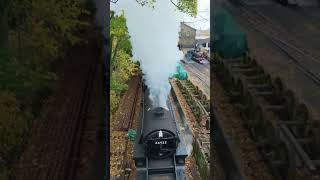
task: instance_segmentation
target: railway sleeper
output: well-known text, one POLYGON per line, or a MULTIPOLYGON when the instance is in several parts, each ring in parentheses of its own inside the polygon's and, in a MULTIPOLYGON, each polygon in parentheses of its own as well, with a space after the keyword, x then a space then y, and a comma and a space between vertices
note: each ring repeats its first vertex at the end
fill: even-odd
POLYGON ((300 144, 309 144, 313 142, 313 139, 309 137, 310 138, 307 137, 305 138, 297 138, 296 141, 300 144))
POLYGON ((265 90, 272 91, 272 85, 262 80, 251 81, 251 82, 245 79, 245 76, 236 76, 231 79, 233 90, 234 89, 235 89, 241 93, 245 90, 244 89, 248 90, 263 91, 267 91, 265 90))
POLYGON ((254 96, 258 96, 267 97, 274 96, 274 93, 271 91, 261 91, 251 90, 251 95, 254 96))
POLYGON ((259 75, 248 76, 244 76, 243 78, 248 81, 255 81, 263 79, 266 77, 264 74, 257 74, 259 75))
POLYGON ((293 152, 285 141, 281 139, 279 139, 279 141, 275 143, 275 142, 270 141, 272 142, 268 144, 267 143, 265 147, 261 148, 261 152, 263 156, 268 163, 274 175, 279 179, 287 180, 291 180, 295 179, 296 173, 296 163, 295 158, 293 152))
POLYGON ((261 140, 260 138, 256 144, 258 147, 259 148, 264 148, 265 147, 271 143, 273 142, 270 142, 270 140, 266 138, 261 138, 261 140))
POLYGON ((238 64, 242 62, 243 60, 241 58, 237 58, 235 59, 218 59, 217 62, 219 62, 220 64, 220 62, 225 65, 227 64, 238 63, 238 64))
MULTIPOLYGON (((250 88, 249 84, 250 94, 255 97, 260 96, 267 98, 272 96, 274 98, 275 95, 279 102, 283 102, 278 105, 269 105, 265 108, 274 112, 284 111, 282 110, 287 109, 287 113, 291 115, 294 110, 293 107, 295 107, 295 100, 294 96, 287 95, 286 92, 287 90, 283 86, 281 82, 270 81, 270 76, 266 76, 265 74, 261 73, 257 75, 251 74, 246 74, 246 72, 254 71, 250 69, 242 70, 237 70, 241 67, 245 67, 244 65, 236 64, 231 64, 230 66, 236 67, 237 71, 242 73, 236 73, 231 75, 231 72, 228 72, 228 70, 224 70, 226 74, 230 73, 229 77, 242 75, 242 78, 249 81, 263 82, 263 81, 268 83, 262 84, 261 83, 253 84, 250 88), (254 91, 252 87, 262 87, 266 88, 267 84, 271 91, 254 91)), ((314 143, 315 139, 308 137, 297 137, 295 141, 298 144, 310 144, 314 143)), ((291 126, 298 126, 305 127, 307 123, 303 121, 281 121, 280 125, 281 124, 285 124, 291 126)), ((239 96, 241 96, 241 90, 240 92, 236 90, 233 90, 228 92, 231 94, 229 95, 234 96, 234 99, 239 99, 239 96)), ((238 103, 238 108, 242 111, 249 108, 244 105, 238 103)), ((318 166, 320 166, 320 160, 317 160, 317 158, 313 158, 312 162, 317 162, 318 166)), ((284 161, 274 161, 280 166, 281 166, 284 161)), ((236 87, 236 82, 238 81, 233 81, 233 87, 236 87)), ((292 149, 297 153, 296 147, 292 149)), ((301 145, 298 145, 302 151, 303 151, 301 145)), ((266 145, 267 141, 261 143, 266 145)), ((285 141, 289 141, 286 136, 285 141)), ((280 135, 283 137, 280 139, 283 139, 284 135, 280 135)), ((292 144, 289 146, 292 148, 292 144)), ((310 170, 310 164, 308 165, 310 170)), ((305 160, 304 158, 304 163, 306 163, 305 160)), ((306 118, 301 118, 307 120, 306 118)), ((286 177, 288 176, 283 176, 286 177)))
POLYGON ((310 129, 304 124, 297 126, 291 126, 287 127, 292 135, 292 137, 294 137, 296 142, 300 145, 302 150, 312 159, 315 159, 320 158, 318 153, 319 149, 319 144, 317 135, 310 129))
POLYGON ((232 68, 246 68, 255 67, 259 67, 257 63, 254 61, 248 61, 244 59, 242 60, 241 61, 237 63, 225 64, 226 65, 227 65, 232 68))
POLYGON ((282 166, 286 164, 283 160, 274 160, 270 163, 272 163, 272 166, 277 167, 282 166))
POLYGON ((320 168, 320 159, 318 160, 312 160, 313 164, 319 168, 320 168))
POLYGON ((253 84, 249 83, 251 84, 247 84, 247 88, 250 89, 261 89, 265 88, 266 89, 270 89, 271 88, 270 84, 264 83, 266 84, 253 84))
POLYGON ((241 112, 246 110, 244 109, 248 109, 246 108, 248 107, 240 103, 236 103, 234 104, 236 108, 238 108, 241 112))
POLYGON ((303 126, 301 125, 305 126, 309 124, 308 123, 301 121, 280 121, 280 123, 288 126, 303 126))
POLYGON ((285 107, 284 105, 266 105, 265 108, 266 110, 276 112, 282 111, 286 108, 285 107))
POLYGON ((316 168, 311 159, 311 158, 304 149, 294 136, 290 131, 289 128, 286 127, 282 125, 281 127, 282 131, 290 144, 290 145, 299 156, 303 162, 307 167, 308 169, 312 171, 316 170, 316 168))
POLYGON ((239 73, 243 73, 245 75, 255 74, 259 72, 257 68, 245 68, 247 69, 239 68, 233 68, 228 70, 233 74, 239 73))
POLYGON ((241 93, 238 91, 230 90, 232 91, 228 91, 228 95, 232 98, 230 99, 236 99, 237 100, 241 97, 241 93))
POLYGON ((269 84, 269 86, 271 86, 270 77, 264 73, 258 72, 249 73, 245 72, 247 73, 243 73, 239 76, 239 74, 237 74, 237 76, 241 78, 238 79, 241 79, 244 83, 253 84, 269 84))
POLYGON ((230 64, 229 67, 232 68, 246 69, 251 68, 251 65, 245 64, 240 63, 242 64, 230 64))

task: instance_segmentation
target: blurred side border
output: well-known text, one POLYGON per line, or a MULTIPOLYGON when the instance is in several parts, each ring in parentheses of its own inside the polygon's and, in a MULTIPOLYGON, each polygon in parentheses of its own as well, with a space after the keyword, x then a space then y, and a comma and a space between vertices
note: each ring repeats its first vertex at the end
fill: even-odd
POLYGON ((90 175, 87 180, 105 180, 110 179, 110 175, 109 171, 110 167, 109 163, 110 159, 110 148, 109 144, 110 140, 110 136, 109 132, 110 126, 110 82, 110 63, 111 53, 110 28, 110 1, 100 0, 87 0, 87 1, 93 9, 93 11, 95 14, 96 23, 100 29, 103 39, 103 46, 102 51, 100 55, 100 59, 103 63, 102 69, 103 75, 102 81, 103 87, 103 96, 104 100, 101 106, 102 110, 100 111, 103 113, 102 116, 103 117, 97 126, 96 137, 97 142, 96 147, 95 157, 91 163, 90 175))

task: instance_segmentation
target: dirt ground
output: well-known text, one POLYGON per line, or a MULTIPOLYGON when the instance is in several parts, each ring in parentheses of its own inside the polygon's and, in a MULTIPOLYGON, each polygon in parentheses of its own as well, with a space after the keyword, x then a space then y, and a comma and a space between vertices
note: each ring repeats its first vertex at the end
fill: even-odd
POLYGON ((274 180, 268 167, 262 158, 254 141, 250 138, 249 131, 243 125, 243 121, 241 118, 240 113, 230 102, 228 98, 225 94, 224 90, 213 72, 211 81, 212 81, 214 91, 212 93, 212 99, 215 104, 217 108, 217 112, 219 116, 220 124, 230 140, 235 144, 238 151, 238 155, 240 159, 240 165, 241 169, 248 180, 264 179, 265 180, 274 180))
POLYGON ((134 110, 135 112, 132 123, 130 128, 137 131, 140 108, 140 102, 142 93, 141 88, 139 85, 140 77, 135 75, 128 83, 128 89, 124 94, 118 109, 115 114, 111 120, 110 125, 110 177, 113 179, 124 178, 124 171, 125 167, 131 168, 130 180, 135 178, 133 155, 134 142, 129 140, 127 136, 127 131, 121 128, 130 124, 128 123, 132 120, 130 118, 133 104, 136 103, 135 109, 134 110), (134 101, 135 95, 137 95, 136 101, 134 101))

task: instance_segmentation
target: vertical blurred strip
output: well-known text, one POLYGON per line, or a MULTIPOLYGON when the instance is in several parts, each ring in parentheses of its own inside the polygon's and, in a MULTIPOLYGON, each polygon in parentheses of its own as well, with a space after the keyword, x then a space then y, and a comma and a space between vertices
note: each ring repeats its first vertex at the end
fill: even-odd
POLYGON ((111 53, 110 28, 110 0, 87 0, 95 6, 96 23, 100 28, 103 39, 103 46, 102 51, 100 56, 103 72, 103 93, 104 101, 101 106, 103 114, 101 121, 97 126, 97 145, 96 149, 95 158, 92 163, 91 176, 87 179, 92 180, 105 180, 110 179, 109 167, 110 155, 109 139, 110 115, 110 79, 110 57, 111 53))

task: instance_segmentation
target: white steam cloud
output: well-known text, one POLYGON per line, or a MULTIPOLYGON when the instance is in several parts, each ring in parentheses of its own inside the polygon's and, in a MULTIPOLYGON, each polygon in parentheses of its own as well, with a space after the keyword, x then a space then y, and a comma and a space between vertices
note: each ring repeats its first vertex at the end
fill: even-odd
POLYGON ((120 0, 115 4, 111 3, 111 9, 115 11, 119 15, 123 9, 127 20, 127 24, 131 38, 134 59, 141 61, 141 67, 145 75, 146 84, 147 84, 150 90, 150 99, 152 100, 154 107, 167 107, 166 102, 171 88, 168 79, 175 71, 177 64, 183 55, 179 50, 177 46, 178 42, 180 27, 180 22, 182 15, 171 3, 169 0, 157 0, 154 10, 153 8, 140 6, 135 0, 120 0))

